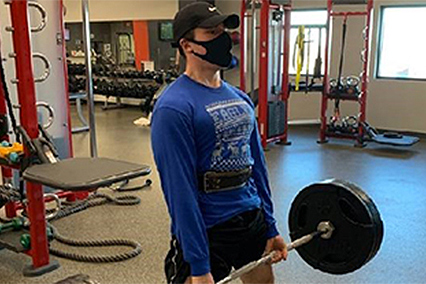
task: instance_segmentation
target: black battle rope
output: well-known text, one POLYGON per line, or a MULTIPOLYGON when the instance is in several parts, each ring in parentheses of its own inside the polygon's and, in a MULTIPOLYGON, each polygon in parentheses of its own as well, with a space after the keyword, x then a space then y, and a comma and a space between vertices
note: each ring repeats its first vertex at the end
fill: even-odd
POLYGON ((21 196, 19 192, 14 189, 14 188, 3 185, 0 185, 0 204, 5 204, 11 202, 11 201, 16 202, 20 201, 21 200, 21 196))
POLYGON ((322 59, 321 55, 322 49, 322 28, 319 28, 318 33, 319 31, 319 38, 318 51, 318 55, 315 63, 314 74, 313 78, 312 79, 312 85, 315 78, 316 79, 321 79, 322 73, 322 59))
MULTIPOLYGON (((70 246, 77 247, 101 247, 124 246, 133 248, 130 252, 120 253, 113 255, 86 255, 68 252, 57 249, 50 246, 49 249, 50 253, 55 256, 81 262, 104 263, 119 262, 133 258, 141 254, 142 250, 141 245, 137 242, 131 240, 121 239, 97 240, 75 240, 61 235, 55 227, 50 223, 46 225, 51 228, 53 232, 54 239, 60 243, 70 246)), ((109 195, 101 193, 94 193, 84 200, 75 202, 62 202, 66 207, 60 210, 59 212, 50 222, 58 220, 73 214, 80 212, 89 208, 107 204, 109 203, 120 206, 129 206, 141 204, 141 199, 135 196, 125 195, 117 197, 113 197, 109 195)), ((56 209, 51 209, 46 211, 49 213, 53 212, 56 209)), ((22 215, 26 215, 24 211, 22 215)))
POLYGON ((60 211, 57 216, 50 221, 52 221, 60 219, 79 212, 88 209, 88 208, 103 205, 109 203, 113 203, 114 205, 125 206, 139 205, 141 202, 140 198, 135 196, 125 195, 117 197, 113 197, 109 195, 100 193, 94 193, 85 200, 72 203, 62 203, 65 204, 72 204, 66 207, 60 211))
POLYGON ((2 56, 1 51, 0 52, 0 79, 2 82, 3 91, 5 96, 6 101, 9 115, 14 133, 16 137, 17 142, 20 142, 20 139, 19 134, 17 130, 17 124, 16 119, 14 115, 13 108, 11 100, 9 91, 6 84, 5 71, 4 72, 3 60, 1 60, 2 56))
MULTIPOLYGON (((130 252, 120 253, 113 255, 86 255, 62 251, 52 247, 49 248, 51 254, 53 255, 71 260, 82 262, 103 263, 119 262, 133 258, 141 254, 142 250, 141 245, 134 241, 123 239, 97 240, 75 240, 61 235, 58 231, 52 224, 47 224, 53 231, 54 239, 60 243, 75 247, 101 247, 124 246, 133 248, 130 252)), ((85 200, 74 203, 64 203, 67 204, 73 204, 62 209, 52 221, 60 219, 92 207, 103 205, 109 203, 121 206, 130 206, 140 204, 141 200, 135 196, 126 195, 117 197, 113 197, 109 195, 100 193, 94 193, 85 200)))
POLYGON ((337 81, 337 96, 335 101, 335 105, 336 113, 338 112, 340 105, 340 94, 342 86, 341 81, 343 71, 344 59, 345 48, 347 32, 347 18, 345 18, 343 22, 343 31, 341 49, 340 59, 339 70, 337 81))
MULTIPOLYGON (((18 130, 17 122, 13 111, 13 107, 9 91, 7 87, 7 86, 4 67, 2 58, 1 49, 0 52, 0 79, 2 82, 2 86, 7 106, 8 110, 8 112, 11 122, 16 141, 20 144, 21 140, 20 134, 18 130)), ((21 202, 23 201, 24 195, 24 186, 22 177, 22 173, 19 174, 20 183, 19 190, 18 190, 21 196, 21 202)))
POLYGON ((141 254, 142 250, 141 245, 134 241, 122 239, 98 240, 74 240, 61 235, 55 227, 50 224, 48 225, 52 228, 55 240, 61 243, 69 246, 78 247, 100 247, 123 246, 131 247, 133 249, 129 252, 116 254, 114 255, 85 255, 74 253, 62 251, 51 247, 49 249, 50 253, 55 256, 65 258, 71 260, 82 262, 103 263, 119 262, 133 258, 141 254))

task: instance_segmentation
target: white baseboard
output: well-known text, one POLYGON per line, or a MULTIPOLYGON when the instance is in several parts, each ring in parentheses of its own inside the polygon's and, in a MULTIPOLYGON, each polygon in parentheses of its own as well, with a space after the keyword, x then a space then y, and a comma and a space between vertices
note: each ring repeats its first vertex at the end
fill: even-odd
POLYGON ((304 120, 291 120, 287 123, 290 125, 317 125, 321 123, 320 119, 306 119, 304 120))

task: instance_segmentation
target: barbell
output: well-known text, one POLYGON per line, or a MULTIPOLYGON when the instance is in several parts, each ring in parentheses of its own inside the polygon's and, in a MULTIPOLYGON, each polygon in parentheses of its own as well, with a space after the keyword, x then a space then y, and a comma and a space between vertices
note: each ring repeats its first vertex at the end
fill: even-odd
MULTIPOLYGON (((356 185, 345 181, 335 179, 312 184, 300 191, 292 203, 289 215, 289 226, 291 243, 287 245, 287 250, 291 251, 295 249, 306 263, 314 268, 326 273, 337 274, 345 274, 350 273, 360 268, 370 261, 377 253, 382 243, 384 228, 378 209, 370 197, 356 185)), ((268 255, 256 261, 250 263, 234 271, 216 284, 224 284, 236 279, 258 267, 270 262, 273 258, 275 253, 273 252, 268 255)))

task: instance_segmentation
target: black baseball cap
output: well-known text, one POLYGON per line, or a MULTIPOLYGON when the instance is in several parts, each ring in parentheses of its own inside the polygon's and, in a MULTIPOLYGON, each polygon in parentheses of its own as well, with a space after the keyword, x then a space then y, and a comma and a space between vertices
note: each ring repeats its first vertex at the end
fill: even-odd
POLYGON ((182 8, 176 15, 173 22, 173 27, 174 39, 172 45, 174 47, 179 47, 179 40, 184 37, 187 32, 196 28, 211 28, 223 23, 227 29, 234 29, 240 26, 240 20, 238 14, 224 15, 213 5, 206 2, 196 2, 188 5, 182 8))

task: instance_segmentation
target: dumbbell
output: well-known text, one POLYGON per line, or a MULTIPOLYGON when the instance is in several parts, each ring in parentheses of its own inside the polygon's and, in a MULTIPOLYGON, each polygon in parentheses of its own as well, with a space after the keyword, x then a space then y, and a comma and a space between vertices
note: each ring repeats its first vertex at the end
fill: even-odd
POLYGON ((358 96, 360 93, 359 87, 360 79, 359 77, 353 76, 348 76, 343 80, 344 90, 345 93, 351 96, 358 96))
POLYGON ((140 72, 136 70, 135 69, 132 73, 133 78, 137 79, 138 78, 140 77, 140 72))
POLYGON ((149 97, 153 97, 158 89, 158 87, 153 85, 150 85, 148 88, 148 95, 149 97))
POLYGON ((137 98, 142 98, 143 96, 143 84, 139 83, 136 83, 135 88, 136 88, 137 98))
POLYGON ((122 77, 129 79, 130 79, 132 74, 131 75, 131 71, 127 70, 125 71, 123 71, 124 76, 122 77))
POLYGON ((77 92, 85 89, 86 82, 84 78, 78 78, 74 76, 69 76, 69 91, 72 92, 77 92))
POLYGON ((100 76, 104 76, 105 71, 105 67, 102 65, 98 65, 97 64, 98 68, 96 75, 100 76))
POLYGON ((143 85, 139 83, 136 83, 135 86, 136 97, 138 98, 142 98, 144 94, 143 91, 143 85))
POLYGON ((341 81, 339 85, 339 83, 337 79, 331 79, 330 82, 330 94, 334 96, 339 96, 341 92, 342 86, 343 85, 341 81))
POLYGON ((122 96, 125 97, 132 97, 132 93, 133 91, 129 84, 130 83, 125 82, 127 83, 123 83, 123 92, 122 96))
POLYGON ((93 87, 94 93, 99 94, 101 94, 100 81, 100 79, 93 79, 93 87))
POLYGON ((106 94, 104 95, 111 96, 117 96, 118 93, 121 92, 120 88, 119 88, 120 86, 118 82, 109 82, 107 88, 106 94))
POLYGON ((67 67, 68 71, 69 76, 70 75, 74 75, 75 73, 75 64, 71 63, 68 63, 67 67))
POLYGON ((125 91, 126 85, 124 83, 116 82, 118 83, 113 83, 114 87, 115 93, 114 91, 114 96, 120 97, 124 97, 125 95, 125 91))
POLYGON ((95 63, 92 67, 92 71, 94 73, 92 74, 99 75, 100 71, 100 66, 96 64, 95 63))
POLYGON ((99 79, 97 83, 96 86, 97 84, 97 89, 99 94, 105 95, 107 91, 108 85, 105 80, 106 79, 100 79, 100 81, 99 79))
POLYGON ((77 78, 77 86, 78 90, 84 90, 86 85, 86 79, 84 78, 77 78))
MULTIPOLYGON (((20 242, 24 249, 27 250, 31 249, 31 238, 30 234, 23 234, 22 236, 21 234, 20 242)), ((54 240, 54 233, 52 228, 51 227, 47 227, 46 229, 46 233, 48 241, 50 242, 54 240)))
POLYGON ((24 225, 24 219, 22 218, 17 217, 17 218, 12 219, 10 222, 6 223, 0 225, 0 233, 4 232, 8 230, 17 230, 21 229, 24 225))
POLYGON ((98 79, 96 86, 97 84, 97 89, 99 94, 103 95, 107 95, 108 94, 108 90, 109 84, 105 79, 100 79, 99 81, 98 79))
POLYGON ((172 82, 173 77, 171 73, 169 72, 167 72, 165 76, 165 81, 168 85, 171 81, 172 82))
POLYGON ((116 73, 116 77, 120 78, 124 78, 125 74, 126 73, 122 70, 117 70, 116 73))
POLYGON ((135 97, 135 92, 133 86, 134 85, 129 84, 125 84, 124 87, 124 97, 128 97, 131 98, 135 97))
POLYGON ((84 75, 85 73, 85 69, 86 69, 84 64, 76 64, 75 67, 75 74, 78 75, 84 75))
POLYGON ((141 90, 141 97, 143 98, 147 96, 148 94, 148 89, 146 85, 142 85, 141 90))
POLYGON ((114 81, 108 81, 108 94, 114 96, 116 96, 117 91, 118 92, 117 88, 120 86, 118 82, 114 81))
POLYGON ((154 76, 154 81, 158 83, 159 84, 163 84, 164 82, 164 77, 163 73, 158 73, 158 74, 154 76))
POLYGON ((146 75, 145 71, 140 71, 139 74, 139 78, 144 79, 146 79, 145 73, 146 75))
POLYGON ((358 130, 358 118, 355 116, 349 116, 342 119, 342 132, 349 134, 356 134, 358 130))
POLYGON ((78 90, 76 77, 72 75, 71 74, 68 78, 68 84, 70 93, 71 92, 77 92, 78 90))
POLYGON ((111 76, 109 68, 106 66, 102 66, 102 69, 100 70, 100 74, 98 75, 102 76, 107 77, 111 76))
POLYGON ((146 79, 153 79, 154 77, 154 73, 150 71, 145 71, 145 75, 144 73, 146 79))

